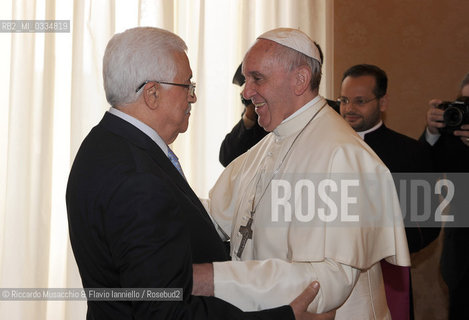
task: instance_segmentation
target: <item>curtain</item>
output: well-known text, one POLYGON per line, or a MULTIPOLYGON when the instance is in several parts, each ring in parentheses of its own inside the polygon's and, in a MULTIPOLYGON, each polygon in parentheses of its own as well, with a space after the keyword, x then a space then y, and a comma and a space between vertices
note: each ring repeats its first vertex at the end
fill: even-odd
MULTIPOLYGON (((188 131, 177 138, 173 147, 180 160, 190 184, 201 197, 205 197, 223 168, 218 161, 218 149, 225 135, 240 118, 242 106, 239 100, 240 88, 230 82, 245 52, 260 33, 276 27, 288 27, 299 28, 321 44, 325 57, 321 93, 329 97, 332 92, 333 28, 333 1, 319 0, 112 0, 13 0, 0 2, 1 20, 45 19, 70 20, 71 28, 70 33, 14 33, 1 31, 0 37, 0 159, 0 288, 80 288, 81 282, 69 242, 65 202, 65 189, 71 164, 82 140, 109 107, 105 99, 102 83, 102 58, 106 44, 113 34, 135 26, 152 26, 164 28, 182 36, 189 48, 188 53, 197 86, 198 102, 194 105, 188 131)), ((86 301, 0 301, 0 319, 85 319, 86 301)))

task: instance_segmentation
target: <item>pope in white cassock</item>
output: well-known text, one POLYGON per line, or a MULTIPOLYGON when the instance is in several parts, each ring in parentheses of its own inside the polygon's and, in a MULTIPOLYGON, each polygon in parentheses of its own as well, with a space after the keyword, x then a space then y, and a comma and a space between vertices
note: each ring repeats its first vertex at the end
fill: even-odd
POLYGON ((307 310, 320 313, 337 309, 336 319, 391 319, 387 306, 379 260, 384 259, 399 266, 409 266, 410 262, 404 228, 396 192, 389 171, 376 155, 341 117, 328 106, 324 98, 318 95, 321 67, 319 52, 313 41, 300 30, 281 28, 267 32, 260 36, 246 54, 243 63, 243 73, 246 79, 243 95, 254 103, 260 126, 271 133, 226 168, 211 191, 206 204, 221 233, 231 235, 231 254, 233 261, 213 263, 214 295, 232 303, 244 310, 258 310, 291 302, 311 281, 318 280, 321 286, 318 295, 307 310))

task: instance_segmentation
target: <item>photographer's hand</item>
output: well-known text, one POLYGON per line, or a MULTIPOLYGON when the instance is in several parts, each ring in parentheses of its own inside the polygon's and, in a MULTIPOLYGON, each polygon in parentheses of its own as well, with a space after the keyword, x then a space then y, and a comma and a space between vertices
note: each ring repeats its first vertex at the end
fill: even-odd
POLYGON ((255 112, 255 108, 253 104, 252 103, 247 106, 243 115, 243 121, 246 129, 250 129, 250 128, 254 127, 255 124, 257 120, 257 115, 255 112))
POLYGON ((443 121, 443 115, 444 111, 440 109, 437 109, 438 105, 442 103, 442 101, 438 99, 433 99, 429 101, 429 103, 430 107, 427 113, 427 126, 430 133, 434 134, 438 134, 439 132, 439 128, 441 128, 445 127, 445 125, 443 121))
POLYGON ((462 127, 460 128, 464 130, 459 130, 454 131, 454 135, 457 136, 459 136, 461 140, 465 145, 469 147, 469 124, 466 124, 461 126, 462 127))

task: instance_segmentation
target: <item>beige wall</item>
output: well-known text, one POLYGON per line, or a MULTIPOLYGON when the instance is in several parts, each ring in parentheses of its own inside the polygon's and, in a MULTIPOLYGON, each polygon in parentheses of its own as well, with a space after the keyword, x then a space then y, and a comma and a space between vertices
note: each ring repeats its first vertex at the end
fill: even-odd
POLYGON ((334 98, 338 96, 343 71, 354 64, 365 63, 376 64, 387 72, 389 80, 388 91, 390 98, 390 105, 386 115, 386 123, 390 128, 415 138, 419 137, 425 126, 425 116, 430 98, 440 98, 444 100, 451 100, 455 98, 459 84, 465 73, 469 72, 469 1, 465 0, 363 0, 359 1, 341 0, 334 0, 334 98))

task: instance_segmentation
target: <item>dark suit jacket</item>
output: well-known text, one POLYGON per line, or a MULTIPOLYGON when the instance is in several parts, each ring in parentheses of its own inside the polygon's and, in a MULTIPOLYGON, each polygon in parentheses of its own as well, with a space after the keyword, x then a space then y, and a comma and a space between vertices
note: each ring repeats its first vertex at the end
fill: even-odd
POLYGON ((419 140, 424 141, 431 149, 431 152, 434 160, 435 172, 448 172, 452 173, 459 172, 469 172, 469 148, 460 141, 460 138, 450 134, 442 134, 435 144, 431 148, 425 139, 425 131, 419 140))
POLYGON ((219 153, 219 160, 221 164, 225 167, 229 165, 233 160, 248 150, 269 133, 263 129, 256 121, 253 127, 249 129, 246 128, 242 118, 233 128, 231 132, 227 134, 222 142, 219 153))
MULTIPOLYGON (((441 273, 450 291, 450 297, 456 288, 461 288, 459 299, 462 303, 467 302, 469 295, 465 286, 469 283, 469 228, 464 227, 446 228, 444 230, 444 237, 441 261, 441 273)), ((432 155, 434 160, 436 172, 451 173, 469 173, 469 148, 460 141, 460 138, 450 134, 442 134, 438 140, 431 148, 432 155)), ((453 200, 453 206, 459 208, 467 208, 462 212, 454 212, 455 216, 468 214, 467 206, 461 203, 466 201, 468 193, 467 189, 456 188, 453 200)), ((425 131, 420 138, 421 141, 425 141, 425 131)))
POLYGON ((87 319, 168 319, 293 319, 292 309, 288 306, 257 313, 245 313, 218 298, 192 296, 192 264, 228 260, 224 246, 203 206, 188 184, 157 145, 145 134, 129 123, 107 112, 101 121, 84 140, 78 152, 70 173, 66 195, 70 237, 73 250, 79 269, 84 288, 183 288, 183 301, 173 302, 88 301, 87 319))
MULTIPOLYGON (((371 147, 393 174, 396 173, 421 173, 433 171, 433 165, 430 150, 426 145, 422 143, 388 128, 383 124, 380 128, 365 135, 364 141, 371 147)), ((423 248, 436 239, 440 231, 439 227, 428 228, 424 227, 420 228, 415 224, 413 228, 406 227, 406 234, 410 252, 416 252, 423 248)), ((407 226, 413 225, 409 219, 411 215, 407 215, 405 221, 407 226)))

